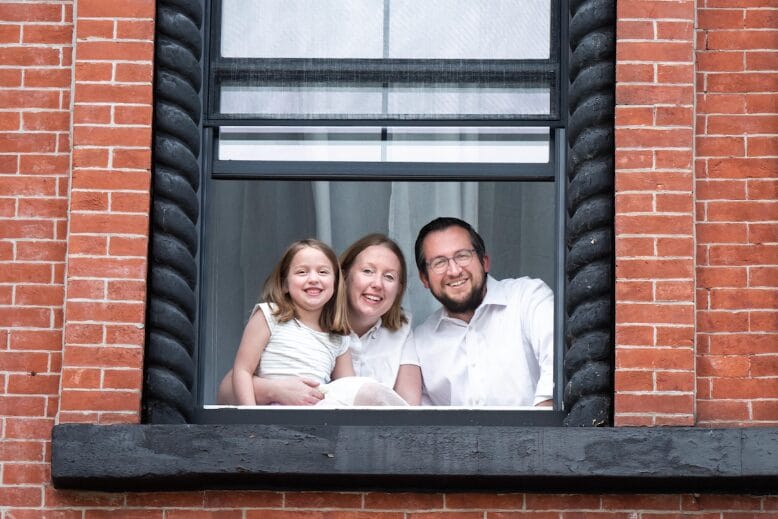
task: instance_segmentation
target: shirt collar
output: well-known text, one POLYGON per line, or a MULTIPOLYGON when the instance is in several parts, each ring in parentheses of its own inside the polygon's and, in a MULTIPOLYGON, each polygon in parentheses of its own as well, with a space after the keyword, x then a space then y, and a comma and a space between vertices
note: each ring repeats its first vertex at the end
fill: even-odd
POLYGON ((371 337, 374 337, 382 327, 382 318, 379 318, 375 325, 366 331, 361 337, 356 334, 356 332, 352 332, 352 335, 359 339, 371 337))
MULTIPOLYGON (((507 306, 508 300, 506 292, 498 281, 491 276, 487 274, 486 279, 487 283, 486 287, 487 291, 483 301, 476 310, 473 317, 470 322, 477 317, 484 307, 492 305, 499 306, 507 306)), ((462 322, 457 319, 449 317, 445 308, 441 307, 438 311, 438 317, 434 327, 437 331, 443 321, 458 322, 462 322)))

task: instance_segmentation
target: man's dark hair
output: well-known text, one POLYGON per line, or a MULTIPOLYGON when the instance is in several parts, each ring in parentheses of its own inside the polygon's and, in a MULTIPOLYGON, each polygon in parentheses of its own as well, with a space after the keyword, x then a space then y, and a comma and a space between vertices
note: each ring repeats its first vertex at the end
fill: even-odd
POLYGON ((453 227, 459 227, 467 231, 470 237, 471 244, 482 264, 486 253, 485 243, 481 237, 470 224, 458 218, 450 217, 438 217, 421 228, 418 234, 415 244, 415 260, 419 272, 426 275, 427 271, 426 260, 423 253, 423 242, 427 235, 433 232, 441 231, 453 227))

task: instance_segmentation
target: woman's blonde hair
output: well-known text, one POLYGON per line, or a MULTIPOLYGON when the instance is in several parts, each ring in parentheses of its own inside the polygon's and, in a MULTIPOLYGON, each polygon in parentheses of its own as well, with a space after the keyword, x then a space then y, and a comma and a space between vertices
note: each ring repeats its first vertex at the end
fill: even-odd
POLYGON ((382 325, 391 330, 398 330, 404 324, 409 321, 401 306, 403 297, 407 284, 407 270, 404 256, 398 244, 383 234, 377 233, 366 235, 355 242, 342 253, 340 257, 340 265, 346 279, 348 277, 351 269, 358 255, 370 246, 383 246, 387 248, 396 255, 399 261, 400 267, 399 277, 400 285, 397 295, 389 310, 382 317, 382 325))
POLYGON ((332 265, 334 276, 334 293, 331 299, 324 305, 319 320, 321 329, 329 333, 344 335, 350 333, 346 312, 346 301, 343 278, 336 254, 328 245, 321 241, 314 239, 303 239, 293 243, 286 249, 277 265, 265 282, 260 299, 266 302, 274 303, 276 307, 272 313, 279 322, 285 322, 297 317, 294 304, 288 292, 285 288, 285 282, 295 255, 300 251, 309 247, 320 251, 325 255, 332 265))

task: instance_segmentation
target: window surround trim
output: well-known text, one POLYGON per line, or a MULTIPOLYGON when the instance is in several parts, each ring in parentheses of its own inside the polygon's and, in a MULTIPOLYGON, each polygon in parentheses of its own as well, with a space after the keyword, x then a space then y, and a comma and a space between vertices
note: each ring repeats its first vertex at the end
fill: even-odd
MULTIPOLYGON (((197 0, 160 0, 157 10, 154 161, 152 225, 143 406, 143 420, 148 423, 187 423, 193 419, 195 401, 191 388, 196 368, 195 329, 197 298, 198 192, 200 180, 201 105, 200 101, 202 32, 202 4, 197 0)), ((563 43, 571 33, 570 92, 561 88, 562 103, 570 99, 568 182, 566 188, 569 214, 565 217, 567 257, 566 328, 567 349, 563 365, 568 382, 564 390, 565 407, 569 410, 564 425, 603 425, 611 422, 613 353, 613 210, 613 99, 615 47, 615 6, 612 0, 571 0, 571 25, 559 24, 563 43)), ((560 67, 566 71, 567 52, 561 52, 560 67)), ((567 0, 560 0, 560 12, 567 13, 567 0)))

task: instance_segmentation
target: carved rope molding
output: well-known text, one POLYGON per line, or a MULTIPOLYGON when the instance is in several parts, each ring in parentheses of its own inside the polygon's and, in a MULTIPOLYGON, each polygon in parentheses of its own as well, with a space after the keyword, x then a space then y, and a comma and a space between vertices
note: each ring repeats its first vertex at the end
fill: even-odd
POLYGON ((564 393, 565 408, 569 411, 564 421, 566 426, 597 426, 611 424, 613 376, 613 273, 614 122, 615 48, 615 0, 571 0, 570 43, 571 47, 568 138, 570 147, 568 198, 568 251, 566 268, 568 283, 566 306, 567 314, 567 349, 564 364, 567 383, 564 393))
MULTIPOLYGON (((198 0, 159 0, 157 6, 157 31, 155 47, 155 102, 153 196, 143 413, 144 423, 169 424, 190 422, 195 404, 192 386, 196 369, 194 364, 196 303, 198 202, 201 100, 202 5, 198 0)), ((567 336, 565 404, 569 412, 564 425, 575 426, 609 425, 611 421, 613 362, 613 223, 615 6, 614 0, 571 0, 570 123, 568 132, 570 148, 568 197, 568 247, 567 336)))
POLYGON ((198 246, 197 223, 199 211, 198 193, 200 178, 200 103, 202 40, 202 7, 198 0, 158 0, 157 7, 155 53, 155 80, 154 149, 151 220, 152 224, 149 266, 146 350, 143 401, 143 420, 147 423, 188 423, 191 419, 195 400, 191 390, 196 369, 194 365, 197 267, 195 259, 198 246))

